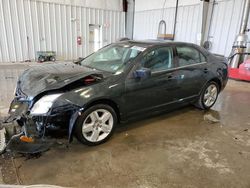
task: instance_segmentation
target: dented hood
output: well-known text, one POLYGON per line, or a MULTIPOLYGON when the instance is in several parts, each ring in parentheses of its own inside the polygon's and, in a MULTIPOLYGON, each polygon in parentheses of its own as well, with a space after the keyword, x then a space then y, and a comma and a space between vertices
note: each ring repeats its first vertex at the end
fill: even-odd
POLYGON ((57 89, 59 89, 89 75, 94 74, 101 74, 101 72, 99 71, 71 63, 59 63, 55 64, 50 64, 38 66, 35 66, 25 71, 24 72, 19 78, 17 86, 17 89, 21 91, 26 97, 34 97, 43 92, 46 91, 57 89))

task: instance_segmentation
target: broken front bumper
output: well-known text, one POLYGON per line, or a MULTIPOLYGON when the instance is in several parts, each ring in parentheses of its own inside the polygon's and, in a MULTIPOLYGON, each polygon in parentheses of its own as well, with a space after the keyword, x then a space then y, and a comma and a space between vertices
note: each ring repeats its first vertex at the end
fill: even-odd
POLYGON ((71 104, 53 108, 46 114, 39 116, 34 116, 30 114, 31 101, 19 100, 15 98, 12 102, 10 106, 9 113, 9 117, 5 121, 5 123, 9 123, 15 121, 17 122, 21 129, 16 135, 12 135, 7 145, 11 151, 16 151, 22 153, 35 153, 47 150, 50 145, 45 137, 48 131, 51 130, 68 129, 69 137, 69 141, 73 140, 72 139, 72 133, 75 122, 81 109, 77 106, 71 104))
POLYGON ((11 103, 9 110, 9 117, 4 121, 7 123, 8 123, 21 118, 22 117, 24 117, 28 115, 28 114, 30 103, 29 101, 22 100, 18 100, 16 97, 11 103))

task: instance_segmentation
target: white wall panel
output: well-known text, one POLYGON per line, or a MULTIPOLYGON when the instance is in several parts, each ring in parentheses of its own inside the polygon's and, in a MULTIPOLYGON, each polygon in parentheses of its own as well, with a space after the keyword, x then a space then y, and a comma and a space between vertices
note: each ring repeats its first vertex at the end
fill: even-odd
POLYGON ((213 14, 211 26, 208 38, 208 40, 212 42, 212 46, 211 51, 215 53, 222 54, 228 56, 230 53, 236 35, 238 34, 240 26, 241 15, 243 7, 244 1, 245 0, 221 0, 216 2, 214 6, 214 14, 213 14))
MULTIPOLYGON (((198 35, 200 35, 201 31, 201 24, 202 26, 201 20, 201 16, 200 5, 198 4, 194 5, 186 6, 180 6, 178 12, 176 30, 176 36, 175 40, 177 41, 188 42, 197 43, 197 45, 199 41, 198 39, 198 35)), ((172 25, 174 24, 172 23, 171 23, 172 25)))
POLYGON ((11 15, 10 8, 10 2, 8 1, 2 1, 3 9, 3 15, 4 15, 3 19, 5 23, 6 36, 7 40, 7 44, 9 51, 9 61, 15 61, 17 59, 16 52, 14 37, 14 34, 12 24, 12 19, 13 15, 11 15))
MULTIPOLYGON (((243 8, 244 0, 216 0, 215 2, 211 24, 210 26, 208 38, 204 39, 212 42, 211 52, 221 54, 227 56, 229 55, 236 35, 238 34, 240 26, 241 16, 243 8)), ((177 23, 176 28, 176 41, 190 42, 199 44, 200 37, 201 33, 202 23, 202 5, 199 1, 193 0, 181 0, 178 9, 177 23)), ((134 39, 156 39, 157 37, 158 24, 162 17, 162 9, 159 9, 160 5, 163 6, 164 0, 157 0, 153 2, 151 7, 149 6, 151 2, 150 0, 137 0, 136 3, 135 22, 134 27, 134 39), (139 6, 141 2, 142 6, 139 6)), ((174 1, 166 1, 164 12, 163 20, 165 20, 167 24, 167 33, 171 34, 173 33, 174 17, 175 6, 174 1)), ((210 6, 212 6, 213 1, 210 1, 210 6)), ((249 21, 248 27, 249 29, 250 19, 249 21)), ((250 40, 250 33, 248 33, 249 37, 250 40)))
MULTIPOLYGON (((93 8, 101 9, 112 10, 118 11, 122 11, 122 0, 35 0, 38 1, 52 3, 67 5, 78 6, 93 8)), ((186 1, 188 0, 184 0, 186 1)))
POLYGON ((26 55, 25 60, 31 59, 35 59, 35 49, 38 49, 36 48, 35 47, 35 33, 34 26, 36 26, 37 25, 33 22, 34 18, 31 11, 31 3, 30 1, 22 0, 23 4, 23 8, 22 8, 24 13, 26 29, 27 32, 25 36, 26 40, 26 42, 24 42, 27 46, 27 48, 25 49, 23 49, 27 51, 27 57, 26 55))
MULTIPOLYGON (((86 56, 90 53, 92 53, 89 49, 89 24, 94 24, 101 25, 103 34, 103 45, 113 42, 118 38, 125 36, 125 13, 119 10, 108 10, 78 6, 80 2, 76 2, 75 5, 70 4, 54 3, 44 1, 28 0, 0 0, 0 62, 17 61, 34 60, 37 51, 56 51, 58 59, 68 60, 86 56), (82 36, 82 45, 77 45, 77 36, 82 36)), ((86 1, 85 4, 91 3, 86 1)))
POLYGON ((0 37, 0 47, 1 58, 0 60, 3 61, 8 61, 10 60, 10 56, 9 52, 7 36, 6 25, 4 17, 3 6, 3 4, 1 0, 0 2, 0 34, 1 32, 0 37))
MULTIPOLYGON (((165 0, 136 0, 135 5, 135 10, 138 11, 148 10, 159 9, 165 8, 175 7, 176 5, 176 0, 166 0, 166 3, 165 0), (165 2, 165 7, 164 5, 165 2)), ((196 4, 200 3, 200 0, 179 0, 179 6, 187 6, 196 4)))
MULTIPOLYGON (((136 11, 135 14, 134 35, 134 39, 138 40, 145 39, 156 39, 158 31, 158 25, 161 19, 166 21, 167 26, 166 33, 173 34, 174 26, 175 7, 164 8, 164 12, 160 9, 140 11, 136 11), (163 12, 163 17, 161 16, 163 12)), ((179 6, 177 19, 176 32, 176 41, 181 41, 197 43, 197 35, 200 34, 201 24, 201 19, 200 4, 194 4, 192 5, 187 5, 179 6)))

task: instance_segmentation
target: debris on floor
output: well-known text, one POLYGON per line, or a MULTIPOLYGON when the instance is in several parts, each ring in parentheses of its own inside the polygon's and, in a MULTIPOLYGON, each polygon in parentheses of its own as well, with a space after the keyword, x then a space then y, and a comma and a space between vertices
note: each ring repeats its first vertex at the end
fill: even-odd
POLYGON ((16 170, 13 165, 11 157, 12 157, 10 153, 4 153, 6 154, 2 154, 1 157, 0 163, 1 169, 1 173, 3 177, 1 178, 3 178, 3 182, 6 184, 18 184, 18 182, 16 174, 16 170))
POLYGON ((42 153, 49 150, 51 143, 45 140, 37 140, 33 142, 29 143, 30 142, 25 142, 21 141, 19 137, 14 137, 16 138, 11 139, 11 141, 7 146, 6 150, 9 151, 17 153, 26 154, 35 154, 42 153))
POLYGON ((203 117, 205 121, 207 121, 208 123, 212 123, 211 124, 220 122, 220 120, 216 118, 211 114, 205 114, 203 117))

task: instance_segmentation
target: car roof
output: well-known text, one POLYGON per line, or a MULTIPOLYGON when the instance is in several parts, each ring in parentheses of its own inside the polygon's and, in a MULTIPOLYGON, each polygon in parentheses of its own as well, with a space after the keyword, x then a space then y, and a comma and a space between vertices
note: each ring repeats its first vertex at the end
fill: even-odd
POLYGON ((170 44, 174 44, 186 46, 191 46, 195 44, 183 42, 178 42, 167 40, 127 40, 125 41, 117 42, 119 43, 126 44, 139 45, 137 46, 148 47, 162 45, 167 44, 165 45, 170 44))
POLYGON ((168 40, 123 40, 125 41, 121 41, 115 42, 119 44, 120 44, 137 46, 145 48, 148 48, 160 46, 171 44, 177 45, 180 46, 187 46, 196 48, 198 50, 203 53, 203 55, 207 56, 207 55, 211 54, 210 52, 206 50, 202 47, 198 45, 193 43, 183 42, 179 42, 168 40))

